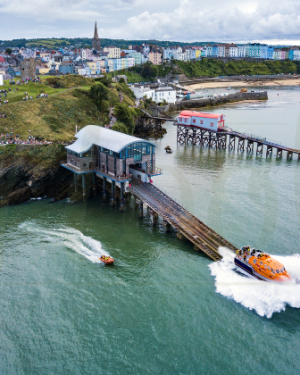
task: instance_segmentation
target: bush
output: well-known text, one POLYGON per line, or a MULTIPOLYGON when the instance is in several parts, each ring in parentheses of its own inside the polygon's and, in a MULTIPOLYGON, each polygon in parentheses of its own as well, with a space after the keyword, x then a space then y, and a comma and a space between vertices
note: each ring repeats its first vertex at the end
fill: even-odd
POLYGON ((124 103, 120 103, 116 105, 114 109, 114 113, 116 114, 118 121, 118 122, 122 122, 126 127, 128 132, 128 134, 133 134, 135 126, 134 121, 134 116, 135 112, 129 107, 124 103))
POLYGON ((109 92, 106 86, 102 83, 98 83, 94 85, 93 85, 90 90, 90 96, 101 111, 101 105, 103 100, 107 100, 108 98, 108 94, 109 92))
POLYGON ((101 111, 103 111, 105 113, 109 113, 109 102, 105 100, 103 100, 101 104, 101 111))
POLYGON ((121 122, 118 121, 113 125, 112 130, 113 130, 126 134, 128 134, 128 130, 126 126, 121 122))

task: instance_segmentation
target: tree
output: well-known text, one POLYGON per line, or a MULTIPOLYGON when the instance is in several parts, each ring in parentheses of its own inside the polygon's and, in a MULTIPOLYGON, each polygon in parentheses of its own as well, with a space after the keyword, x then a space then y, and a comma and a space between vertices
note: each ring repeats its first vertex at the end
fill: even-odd
POLYGON ((152 77, 157 77, 158 75, 158 67, 154 65, 152 66, 151 67, 151 73, 152 77))
POLYGON ((99 83, 94 85, 93 85, 90 90, 90 96, 94 101, 98 107, 100 109, 101 109, 101 105, 103 100, 107 100, 108 98, 108 90, 104 85, 103 83, 99 83))
POLYGON ((135 128, 133 111, 131 109, 127 104, 123 103, 120 103, 115 106, 114 111, 117 117, 119 123, 123 123, 126 127, 128 131, 128 134, 133 134, 134 128, 135 128))
POLYGON ((127 128, 122 122, 116 121, 114 125, 112 126, 112 130, 113 130, 126 134, 128 134, 128 130, 127 128))
POLYGON ((12 49, 10 48, 6 48, 5 52, 10 55, 12 53, 12 49))
POLYGON ((149 64, 145 64, 142 70, 141 74, 144 78, 148 78, 151 77, 151 68, 149 64))

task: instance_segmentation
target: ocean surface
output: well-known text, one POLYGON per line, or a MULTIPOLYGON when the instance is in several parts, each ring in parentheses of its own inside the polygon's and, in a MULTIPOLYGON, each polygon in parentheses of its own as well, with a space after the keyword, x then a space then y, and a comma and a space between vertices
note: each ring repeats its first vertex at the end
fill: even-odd
MULTIPOLYGON (((257 281, 240 274, 234 269, 232 252, 225 248, 220 249, 224 259, 216 264, 200 253, 194 251, 191 244, 177 239, 175 233, 166 233, 163 224, 153 227, 146 211, 144 219, 140 219, 132 201, 127 200, 125 214, 103 202, 99 196, 78 204, 71 204, 64 200, 51 205, 47 199, 0 209, 0 375, 37 374, 215 374, 300 374, 300 318, 300 267, 299 232, 300 224, 300 164, 294 155, 294 160, 278 159, 221 150, 177 145, 175 128, 171 122, 166 124, 168 134, 157 142, 157 166, 163 169, 163 175, 153 178, 154 184, 239 248, 245 244, 267 251, 282 262, 294 278, 292 283, 279 285, 257 281), (116 258, 113 266, 104 266, 98 259, 104 253, 116 258), (166 154, 164 148, 170 145, 174 153, 166 154)), ((213 112, 226 114, 226 125, 236 130, 258 135, 300 149, 300 87, 268 89, 269 98, 267 102, 241 103, 214 108, 213 112)), ((209 92, 230 92, 220 88, 209 92)))

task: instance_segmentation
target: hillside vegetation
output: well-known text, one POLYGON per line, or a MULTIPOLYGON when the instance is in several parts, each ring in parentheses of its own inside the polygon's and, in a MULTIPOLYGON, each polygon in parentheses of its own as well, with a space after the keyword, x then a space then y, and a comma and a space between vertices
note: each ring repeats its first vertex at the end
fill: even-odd
POLYGON ((210 77, 224 76, 241 75, 266 75, 286 73, 300 73, 300 62, 291 61, 289 60, 283 61, 278 60, 276 61, 270 60, 258 62, 249 62, 244 60, 232 61, 224 63, 222 60, 206 59, 202 59, 201 61, 189 62, 176 61, 173 68, 189 77, 199 77, 203 76, 210 77))
POLYGON ((117 74, 127 75, 128 83, 145 82, 153 82, 159 77, 165 77, 166 75, 170 75, 174 77, 179 74, 184 74, 188 77, 214 77, 223 76, 246 75, 268 75, 285 73, 289 74, 300 73, 300 62, 287 60, 283 61, 278 60, 276 61, 271 60, 258 62, 254 61, 249 62, 244 60, 226 62, 225 64, 222 60, 209 59, 205 58, 199 61, 191 61, 187 62, 175 60, 158 66, 147 63, 147 64, 137 66, 124 70, 119 71, 116 73, 109 73, 110 78, 117 74))
MULTIPOLYGON (((63 141, 72 140, 75 133, 76 124, 78 130, 86 125, 93 124, 103 126, 109 124, 109 106, 113 107, 120 102, 119 93, 123 95, 123 102, 126 107, 134 105, 134 96, 125 83, 110 84, 109 80, 103 79, 104 83, 81 77, 71 76, 64 77, 49 77, 44 80, 42 85, 38 83, 31 83, 21 88, 29 92, 29 87, 33 90, 39 90, 43 85, 43 92, 49 93, 48 98, 42 98, 25 101, 17 101, 9 100, 9 104, 0 106, 0 112, 5 113, 7 118, 0 118, 0 134, 13 133, 12 136, 18 135, 23 140, 28 139, 29 135, 36 137, 41 140, 56 141, 63 141), (92 94, 92 88, 100 86, 105 94, 100 101, 94 98, 92 94), (56 86, 65 88, 54 89, 55 85, 56 86)), ((6 139, 3 135, 1 138, 6 139)))

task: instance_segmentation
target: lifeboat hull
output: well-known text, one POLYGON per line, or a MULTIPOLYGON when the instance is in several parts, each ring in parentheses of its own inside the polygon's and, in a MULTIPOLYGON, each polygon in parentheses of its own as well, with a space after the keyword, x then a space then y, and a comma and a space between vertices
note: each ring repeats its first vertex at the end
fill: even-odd
POLYGON ((235 265, 248 275, 260 280, 264 281, 279 282, 284 282, 291 281, 291 276, 287 273, 284 275, 267 277, 255 271, 255 270, 247 261, 243 261, 243 259, 238 259, 236 256, 234 260, 235 265))
POLYGON ((99 258, 102 262, 106 264, 110 264, 114 263, 114 259, 110 257, 109 259, 101 258, 99 258))

